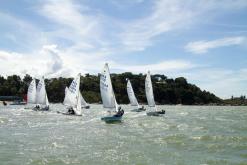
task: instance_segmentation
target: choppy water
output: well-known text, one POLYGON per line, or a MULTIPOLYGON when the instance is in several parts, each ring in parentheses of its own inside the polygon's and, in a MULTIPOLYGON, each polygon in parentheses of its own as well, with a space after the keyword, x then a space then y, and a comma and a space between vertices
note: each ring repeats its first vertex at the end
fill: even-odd
POLYGON ((127 106, 122 106, 125 110, 125 115, 121 124, 106 124, 99 119, 105 114, 101 105, 92 105, 90 109, 85 110, 82 117, 67 116, 55 113, 58 110, 66 111, 62 104, 54 104, 50 106, 52 112, 38 112, 24 109, 24 106, 10 106, 6 107, 0 106, 0 165, 21 165, 19 164, 41 165, 86 164, 106 164, 104 165, 117 164, 156 165, 161 164, 174 165, 172 164, 183 165, 202 165, 231 164, 242 165, 247 164, 247 107, 223 107, 201 106, 162 106, 167 112, 165 116, 161 117, 154 117, 146 116, 144 111, 143 113, 130 112, 131 107, 127 106))

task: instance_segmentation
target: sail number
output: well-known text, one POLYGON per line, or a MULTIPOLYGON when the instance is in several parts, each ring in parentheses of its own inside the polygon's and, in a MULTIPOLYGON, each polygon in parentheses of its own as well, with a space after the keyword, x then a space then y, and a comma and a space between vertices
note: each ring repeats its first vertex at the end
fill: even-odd
POLYGON ((101 87, 103 90, 107 90, 108 86, 106 83, 106 75, 101 74, 100 83, 101 83, 101 87))
POLYGON ((70 92, 75 93, 76 89, 77 83, 73 80, 69 88, 70 92))
POLYGON ((37 88, 38 91, 40 91, 42 87, 43 83, 41 82, 39 82, 37 88))
POLYGON ((29 87, 28 93, 32 93, 33 91, 34 86, 32 82, 29 87))

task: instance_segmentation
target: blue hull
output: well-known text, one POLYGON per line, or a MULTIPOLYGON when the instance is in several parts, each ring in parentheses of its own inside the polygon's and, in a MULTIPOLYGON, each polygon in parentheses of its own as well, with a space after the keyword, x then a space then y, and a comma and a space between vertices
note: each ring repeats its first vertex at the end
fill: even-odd
POLYGON ((134 112, 142 112, 146 110, 147 109, 134 109, 130 111, 134 112))
POLYGON ((49 108, 38 108, 34 107, 33 109, 32 107, 32 110, 37 111, 49 111, 49 108))
POLYGON ((82 108, 89 109, 90 109, 90 106, 86 106, 82 108))
POLYGON ((63 112, 57 111, 57 113, 70 116, 81 116, 83 115, 72 114, 67 112, 63 112))
POLYGON ((148 116, 161 116, 165 114, 165 111, 163 109, 162 111, 148 112, 147 113, 148 116))
POLYGON ((107 116, 108 117, 103 117, 100 119, 106 122, 106 123, 110 123, 121 122, 122 116, 121 117, 107 116))
POLYGON ((22 102, 18 103, 12 103, 9 105, 26 105, 26 103, 25 102, 22 102))

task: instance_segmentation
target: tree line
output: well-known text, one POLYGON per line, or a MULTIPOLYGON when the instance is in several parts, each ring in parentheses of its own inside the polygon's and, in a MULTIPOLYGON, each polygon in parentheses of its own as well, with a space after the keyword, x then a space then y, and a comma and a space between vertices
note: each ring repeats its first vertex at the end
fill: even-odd
POLYGON ((246 96, 242 95, 240 97, 236 97, 232 96, 230 99, 226 99, 224 100, 225 104, 230 105, 247 105, 247 101, 246 96))
MULTIPOLYGON (((193 105, 216 104, 221 104, 222 100, 213 94, 207 91, 201 89, 195 85, 188 83, 184 77, 179 77, 174 79, 168 78, 164 75, 159 74, 151 75, 153 86, 155 101, 159 104, 176 104, 193 105)), ((130 79, 135 93, 139 103, 146 103, 145 88, 145 75, 141 74, 133 74, 129 72, 118 74, 111 74, 111 76, 113 87, 118 103, 123 104, 128 104, 129 102, 127 94, 126 85, 126 78, 130 79)), ((5 78, 0 75, 0 96, 21 96, 21 97, 27 93, 28 86, 33 78, 29 75, 25 75, 23 79, 17 75, 13 75, 5 78)), ((83 96, 87 102, 92 103, 101 103, 100 89, 99 85, 100 79, 99 75, 94 75, 86 74, 83 76, 81 76, 80 87, 83 96)), ((63 102, 64 97, 65 93, 65 87, 70 85, 73 79, 74 78, 66 78, 60 77, 58 78, 45 79, 46 88, 49 101, 55 103, 63 102)))

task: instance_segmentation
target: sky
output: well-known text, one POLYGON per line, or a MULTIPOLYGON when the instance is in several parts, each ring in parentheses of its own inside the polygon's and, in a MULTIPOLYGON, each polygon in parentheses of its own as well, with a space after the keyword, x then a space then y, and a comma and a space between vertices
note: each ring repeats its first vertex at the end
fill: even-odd
POLYGON ((48 78, 53 77, 74 77, 79 73, 97 74, 102 70, 104 63, 108 63, 112 73, 132 72, 137 73, 146 73, 149 69, 152 74, 163 74, 170 78, 185 77, 189 83, 195 84, 203 90, 209 91, 222 98, 228 98, 232 96, 247 95, 247 0, 241 0, 154 0, 65 0, 0 0, 0 75, 5 76, 16 74, 22 76, 29 74, 37 78, 44 76, 48 78))

